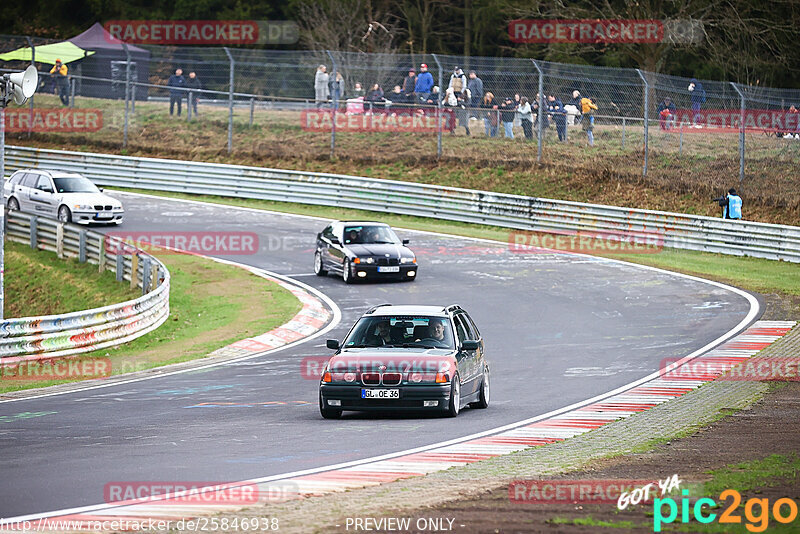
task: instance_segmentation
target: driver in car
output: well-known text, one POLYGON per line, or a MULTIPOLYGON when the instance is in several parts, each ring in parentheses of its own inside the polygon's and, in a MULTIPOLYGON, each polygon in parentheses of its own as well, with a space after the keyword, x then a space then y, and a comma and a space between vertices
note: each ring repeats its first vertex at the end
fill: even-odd
MULTIPOLYGON (((444 322, 440 320, 435 321, 431 321, 428 327, 427 335, 427 339, 432 340, 443 343, 447 343, 449 340, 446 334, 446 330, 444 322)), ((417 339, 416 342, 423 341, 422 339, 417 339)))

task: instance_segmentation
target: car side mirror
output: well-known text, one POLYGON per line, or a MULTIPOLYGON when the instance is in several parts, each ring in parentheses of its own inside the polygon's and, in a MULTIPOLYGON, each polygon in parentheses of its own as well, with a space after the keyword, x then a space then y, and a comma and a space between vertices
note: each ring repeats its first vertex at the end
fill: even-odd
POLYGON ((48 193, 53 193, 53 191, 51 188, 47 187, 42 187, 39 189, 43 192, 48 193))
POLYGON ((402 242, 403 245, 408 245, 410 242, 410 240, 408 239, 403 239, 402 242))
POLYGON ((464 340, 461 344, 461 350, 466 350, 468 351, 473 350, 477 350, 479 347, 479 341, 475 340, 464 340))
POLYGON ((332 244, 336 244, 337 245, 341 244, 338 238, 334 237, 333 236, 330 240, 332 244))
POLYGON ((104 188, 98 188, 100 192, 103 192, 104 190, 104 188))
POLYGON ((335 339, 328 339, 326 342, 326 348, 334 350, 338 350, 340 347, 339 341, 335 339))

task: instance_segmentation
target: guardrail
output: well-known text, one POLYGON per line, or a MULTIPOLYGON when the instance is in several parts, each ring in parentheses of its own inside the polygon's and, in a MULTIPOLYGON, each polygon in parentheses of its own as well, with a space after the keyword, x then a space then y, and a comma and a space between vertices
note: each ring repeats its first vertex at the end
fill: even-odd
POLYGON ((595 231, 656 233, 662 239, 664 247, 800 262, 800 227, 753 222, 538 198, 457 188, 342 175, 151 158, 144 158, 21 147, 11 147, 6 150, 7 168, 11 170, 36 167, 78 172, 90 178, 100 185, 323 205, 419 216, 535 231, 595 231))
POLYGON ((33 248, 56 252, 61 258, 74 257, 80 261, 98 265, 99 271, 108 270, 114 271, 118 281, 128 280, 132 288, 141 288, 142 296, 136 299, 99 308, 58 315, 0 320, 0 361, 6 363, 23 360, 59 357, 83 353, 113 346, 132 340, 153 330, 162 324, 169 316, 169 297, 170 275, 165 266, 154 257, 114 238, 72 225, 17 212, 6 212, 6 238, 12 241, 29 244, 33 248))

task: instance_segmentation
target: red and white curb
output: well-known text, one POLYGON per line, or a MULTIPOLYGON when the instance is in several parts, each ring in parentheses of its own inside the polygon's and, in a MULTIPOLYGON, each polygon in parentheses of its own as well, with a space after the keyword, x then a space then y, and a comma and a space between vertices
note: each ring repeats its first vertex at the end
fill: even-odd
MULTIPOLYGON (((327 470, 276 476, 230 484, 229 487, 258 485, 260 503, 274 503, 356 489, 423 475, 570 438, 649 409, 681 396, 722 375, 732 367, 750 358, 785 335, 797 324, 793 321, 757 321, 742 333, 702 355, 682 359, 670 370, 681 378, 670 379, 659 376, 637 382, 631 388, 601 399, 528 424, 507 427, 504 431, 427 449, 423 448, 391 457, 356 462, 327 470), (680 367, 689 365, 690 369, 685 371, 680 367), (699 367, 703 371, 692 374, 699 367)), ((102 522, 118 521, 167 520, 175 521, 213 514, 237 512, 246 506, 225 503, 225 495, 204 494, 203 504, 186 504, 186 497, 180 494, 170 499, 146 499, 73 509, 72 513, 50 516, 47 522, 50 531, 56 521, 72 521, 71 530, 89 530, 102 522)), ((5 519, 6 522, 29 520, 35 525, 38 517, 5 519)), ((273 339, 265 334, 253 339, 260 343, 273 339)))

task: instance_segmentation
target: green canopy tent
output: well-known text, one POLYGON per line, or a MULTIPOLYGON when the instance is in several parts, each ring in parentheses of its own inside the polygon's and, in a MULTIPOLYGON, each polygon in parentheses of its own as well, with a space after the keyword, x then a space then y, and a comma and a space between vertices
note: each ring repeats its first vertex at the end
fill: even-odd
MULTIPOLYGON (((63 42, 45 45, 35 47, 35 61, 38 62, 54 65, 56 59, 61 59, 62 63, 67 64, 91 55, 96 52, 85 50, 68 41, 63 42)), ((14 61, 16 60, 30 62, 32 56, 30 47, 24 47, 4 54, 0 54, 0 60, 5 61, 14 61)))

